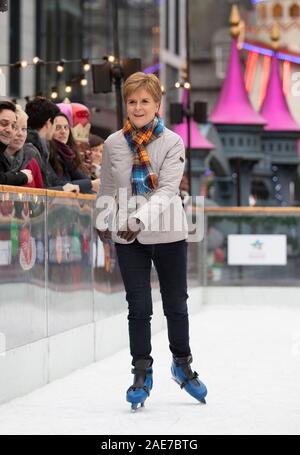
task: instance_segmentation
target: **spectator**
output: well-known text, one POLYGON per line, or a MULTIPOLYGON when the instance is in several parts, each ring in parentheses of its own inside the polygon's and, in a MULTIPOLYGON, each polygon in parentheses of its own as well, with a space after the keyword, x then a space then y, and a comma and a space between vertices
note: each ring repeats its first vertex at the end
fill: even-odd
POLYGON ((87 176, 91 177, 92 173, 92 163, 90 147, 88 143, 88 140, 91 126, 90 121, 90 114, 89 110, 85 105, 78 103, 72 103, 67 98, 63 103, 59 103, 58 106, 61 112, 67 116, 74 140, 75 143, 80 153, 81 158, 82 162, 82 166, 83 170, 87 176))
POLYGON ((32 179, 32 174, 30 170, 23 170, 15 172, 10 170, 10 164, 6 157, 4 153, 8 145, 13 138, 15 133, 16 123, 16 113, 15 115, 16 108, 14 104, 10 102, 6 101, 1 101, 0 104, 0 184, 13 185, 19 186, 24 184, 31 183, 32 179))
POLYGON ((37 149, 31 143, 25 144, 27 136, 27 123, 28 117, 26 113, 22 110, 20 106, 16 106, 16 113, 17 119, 16 123, 15 134, 5 151, 5 155, 10 165, 10 170, 16 172, 25 169, 31 169, 33 178, 32 182, 22 186, 28 186, 38 188, 43 188, 43 182, 40 168, 42 167, 41 157, 37 149))
POLYGON ((98 178, 100 177, 100 173, 102 161, 102 155, 103 151, 104 141, 101 137, 97 135, 91 134, 89 137, 89 142, 91 154, 92 166, 92 178, 98 178))
POLYGON ((69 182, 79 185, 80 192, 85 193, 98 192, 99 186, 99 179, 93 180, 92 182, 91 178, 86 176, 82 170, 82 164, 80 154, 74 141, 67 116, 61 112, 59 112, 54 119, 53 137, 50 146, 50 163, 57 177, 61 179, 62 184, 69 182))
POLYGON ((36 98, 28 102, 25 109, 28 116, 28 129, 27 142, 33 144, 38 150, 40 154, 42 163, 41 169, 44 185, 46 188, 61 189, 65 191, 71 191, 78 192, 80 188, 76 185, 73 186, 69 184, 66 186, 61 186, 58 179, 53 179, 54 176, 49 167, 49 154, 50 154, 47 141, 52 140, 53 128, 53 121, 56 114, 59 113, 59 109, 57 105, 53 103, 49 100, 43 97, 36 97, 36 98))

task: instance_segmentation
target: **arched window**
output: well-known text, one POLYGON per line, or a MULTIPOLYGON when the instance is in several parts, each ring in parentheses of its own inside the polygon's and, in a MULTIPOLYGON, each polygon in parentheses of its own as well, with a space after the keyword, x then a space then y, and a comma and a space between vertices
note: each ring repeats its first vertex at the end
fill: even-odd
POLYGON ((259 18, 262 19, 262 20, 267 18, 267 9, 265 4, 258 4, 258 8, 259 18))
POLYGON ((289 11, 290 17, 295 18, 299 17, 300 13, 300 9, 297 3, 293 3, 295 4, 292 4, 289 11))
POLYGON ((282 6, 278 3, 274 5, 273 10, 273 18, 281 18, 283 15, 283 10, 282 6))

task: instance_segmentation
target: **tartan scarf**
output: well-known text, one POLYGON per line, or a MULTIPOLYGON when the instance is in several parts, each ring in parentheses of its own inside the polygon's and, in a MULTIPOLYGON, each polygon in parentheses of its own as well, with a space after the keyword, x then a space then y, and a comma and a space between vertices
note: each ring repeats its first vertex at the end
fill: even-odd
POLYGON ((131 177, 132 191, 133 195, 143 195, 151 192, 157 188, 158 182, 158 178, 152 168, 146 148, 146 146, 155 140, 162 134, 164 127, 164 122, 160 117, 156 116, 153 120, 143 127, 139 129, 135 128, 128 118, 123 128, 123 133, 130 149, 133 153, 133 164, 131 177))

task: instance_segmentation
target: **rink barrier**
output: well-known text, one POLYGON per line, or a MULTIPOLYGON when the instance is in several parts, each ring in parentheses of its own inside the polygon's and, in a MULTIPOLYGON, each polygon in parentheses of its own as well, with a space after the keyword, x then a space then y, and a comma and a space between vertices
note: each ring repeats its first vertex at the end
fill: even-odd
MULTIPOLYGON (((95 195, 79 195, 57 191, 5 186, 0 185, 0 399, 1 403, 31 391, 82 367, 125 348, 129 363, 127 323, 127 306, 121 278, 117 263, 114 245, 110 243, 104 247, 95 233, 92 224, 95 195)), ((194 243, 189 266, 190 293, 189 313, 198 312, 201 301, 198 262, 198 251, 194 243)), ((160 332, 165 326, 156 274, 153 269, 153 292, 154 312, 152 333, 160 332)))
MULTIPOLYGON (((245 286, 249 287, 272 286, 299 286, 300 240, 300 207, 210 207, 205 210, 205 233, 203 245, 203 274, 201 278, 202 285, 206 287, 229 286, 245 286), (263 235, 282 235, 286 237, 287 252, 285 265, 228 265, 228 236, 233 234, 240 235, 252 235, 258 241, 264 243, 263 235)), ((273 244, 275 249, 277 240, 274 236, 273 244)))
MULTIPOLYGON (((36 190, 28 188, 0 186, 0 403, 29 392, 91 363, 125 348, 129 363, 127 324, 125 296, 113 244, 103 245, 95 234, 92 224, 95 197, 90 195, 79 195, 50 190, 36 190)), ((216 304, 220 302, 252 303, 260 299, 268 303, 281 302, 297 304, 300 300, 296 264, 299 259, 298 247, 300 208, 230 208, 210 207, 205 209, 206 234, 203 242, 189 244, 188 276, 189 280, 189 314, 197 313, 203 304, 216 304), (267 225, 267 232, 286 233, 294 248, 288 255, 289 278, 281 270, 281 275, 273 268, 265 268, 266 272, 249 277, 247 268, 241 267, 230 269, 226 263, 226 236, 232 232, 263 233, 267 225), (212 280, 211 268, 218 271, 212 280), (210 236, 215 229, 215 236, 210 236)), ((165 328, 157 277, 153 269, 153 290, 154 312, 152 327, 153 334, 165 328)))

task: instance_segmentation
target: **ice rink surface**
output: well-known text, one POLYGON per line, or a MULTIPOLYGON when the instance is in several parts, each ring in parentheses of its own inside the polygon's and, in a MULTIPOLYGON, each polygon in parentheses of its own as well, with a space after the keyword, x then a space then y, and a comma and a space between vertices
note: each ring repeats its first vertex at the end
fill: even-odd
POLYGON ((250 305, 203 305, 201 312, 190 318, 191 344, 194 358, 193 367, 208 387, 207 405, 198 404, 171 379, 170 370, 171 357, 168 348, 167 333, 163 332, 153 337, 154 377, 154 388, 143 409, 131 414, 129 404, 125 400, 125 392, 132 382, 130 359, 127 349, 54 382, 25 396, 0 406, 0 434, 41 434, 150 435, 255 434, 300 434, 300 307, 284 302, 280 305, 260 305, 258 301, 250 305))

